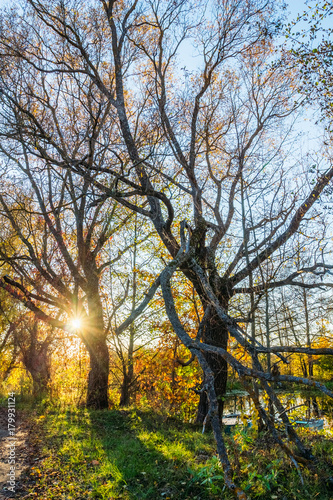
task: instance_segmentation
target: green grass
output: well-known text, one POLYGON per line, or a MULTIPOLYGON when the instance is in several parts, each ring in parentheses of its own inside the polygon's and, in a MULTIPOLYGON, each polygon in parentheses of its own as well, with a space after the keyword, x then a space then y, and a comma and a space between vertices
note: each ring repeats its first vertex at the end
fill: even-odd
POLYGON ((125 412, 117 411, 91 411, 71 409, 67 411, 52 410, 35 417, 34 433, 38 428, 42 434, 41 453, 45 457, 41 464, 30 471, 29 479, 36 482, 30 484, 31 498, 46 499, 84 499, 88 498, 109 499, 113 498, 134 499, 182 499, 207 499, 220 497, 212 495, 212 489, 218 494, 222 493, 224 486, 218 462, 214 454, 214 441, 211 434, 202 434, 191 427, 175 423, 163 423, 162 419, 151 414, 134 411, 125 412), (213 486, 209 481, 202 485, 206 478, 199 473, 206 467, 208 458, 208 467, 218 469, 220 478, 213 486))
MULTIPOLYGON (((134 410, 122 411, 90 411, 71 408, 62 410, 44 405, 34 410, 31 438, 39 441, 39 450, 42 460, 29 471, 26 477, 27 488, 22 496, 28 499, 49 500, 53 499, 64 500, 108 499, 141 500, 232 499, 231 494, 224 488, 223 473, 216 456, 213 436, 210 432, 203 434, 197 427, 172 420, 166 420, 152 413, 134 410)), ((291 499, 304 500, 309 499, 332 500, 333 494, 322 479, 333 474, 325 464, 333 455, 332 433, 319 439, 307 431, 304 438, 312 440, 317 454, 320 458, 320 478, 313 473, 303 468, 298 472, 295 468, 273 444, 262 437, 258 440, 252 432, 239 431, 226 438, 231 458, 235 464, 235 481, 254 499, 291 499), (300 471, 305 485, 301 484, 300 471)))

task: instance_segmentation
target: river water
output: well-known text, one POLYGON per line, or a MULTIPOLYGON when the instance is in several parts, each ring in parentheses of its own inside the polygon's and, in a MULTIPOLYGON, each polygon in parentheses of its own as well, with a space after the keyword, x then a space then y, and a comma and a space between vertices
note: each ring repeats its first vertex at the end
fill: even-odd
MULTIPOLYGON (((292 392, 283 390, 275 390, 276 393, 287 412, 289 416, 292 420, 303 420, 316 419, 333 420, 333 400, 327 396, 309 391, 296 391, 292 392)), ((230 391, 226 396, 224 406, 224 418, 228 415, 245 415, 250 418, 254 410, 254 404, 246 391, 230 391)), ((266 409, 268 404, 260 394, 261 402, 266 409)))

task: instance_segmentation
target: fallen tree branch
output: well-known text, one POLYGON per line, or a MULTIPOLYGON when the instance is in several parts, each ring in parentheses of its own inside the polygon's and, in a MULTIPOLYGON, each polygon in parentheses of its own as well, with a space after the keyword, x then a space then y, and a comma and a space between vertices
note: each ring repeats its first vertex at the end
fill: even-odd
POLYGON ((333 355, 333 348, 311 348, 307 347, 289 346, 271 346, 269 349, 265 348, 266 349, 259 348, 261 347, 256 348, 258 353, 269 352, 274 354, 283 352, 292 353, 306 354, 313 355, 333 355))
POLYGON ((160 281, 166 310, 169 319, 175 332, 186 347, 188 347, 192 354, 196 355, 205 377, 205 383, 209 406, 209 415, 217 447, 218 454, 224 471, 224 480, 226 485, 239 500, 247 500, 247 496, 240 488, 236 486, 232 478, 233 473, 223 438, 222 434, 221 425, 218 412, 218 404, 214 384, 214 375, 202 352, 193 346, 191 337, 187 334, 180 321, 175 306, 170 284, 170 280, 178 264, 186 261, 190 256, 180 251, 174 261, 174 265, 170 266, 164 270, 160 277, 160 281))

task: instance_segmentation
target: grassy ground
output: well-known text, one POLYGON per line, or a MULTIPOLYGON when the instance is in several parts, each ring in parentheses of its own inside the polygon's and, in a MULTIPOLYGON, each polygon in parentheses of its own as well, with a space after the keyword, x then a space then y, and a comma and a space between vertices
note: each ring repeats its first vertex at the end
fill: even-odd
MULTIPOLYGON (((40 406, 31 411, 31 444, 36 448, 36 462, 27 473, 25 481, 26 487, 19 498, 45 500, 66 500, 105 499, 146 500, 169 499, 182 500, 231 499, 230 494, 224 487, 222 471, 215 453, 214 439, 210 432, 203 434, 196 426, 166 419, 152 413, 134 410, 122 411, 90 411, 71 408, 63 409, 46 406, 40 406)), ((231 459, 235 464, 235 480, 254 499, 304 500, 308 499, 333 500, 333 492, 327 479, 333 475, 333 469, 327 465, 333 457, 332 431, 321 431, 322 436, 304 431, 304 439, 311 440, 319 460, 317 474, 304 469, 297 470, 269 440, 261 435, 258 440, 253 433, 238 430, 235 434, 226 437, 231 459)))

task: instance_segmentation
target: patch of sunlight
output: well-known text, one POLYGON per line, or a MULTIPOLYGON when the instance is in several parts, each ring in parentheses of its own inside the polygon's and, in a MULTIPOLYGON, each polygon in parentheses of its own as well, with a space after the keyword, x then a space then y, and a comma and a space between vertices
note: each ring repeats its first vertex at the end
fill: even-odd
POLYGON ((107 461, 106 463, 102 464, 96 472, 89 479, 90 486, 92 487, 92 494, 103 500, 108 500, 111 498, 119 498, 113 496, 120 490, 118 489, 126 487, 126 482, 122 474, 119 469, 114 463, 107 461))
POLYGON ((147 445, 150 444, 154 445, 155 448, 157 444, 162 443, 164 442, 166 438, 164 437, 162 433, 158 432, 150 432, 145 430, 141 430, 137 435, 141 442, 143 442, 147 445))
POLYGON ((147 432, 148 431, 141 431, 137 436, 140 441, 145 444, 149 448, 153 446, 156 450, 163 454, 166 459, 171 460, 191 460, 193 457, 191 451, 181 442, 173 442, 166 439, 162 439, 162 436, 147 432))
POLYGON ((183 461, 186 460, 190 460, 193 458, 192 454, 186 447, 183 443, 179 442, 166 442, 159 446, 159 450, 167 459, 172 460, 179 460, 183 461))
POLYGON ((100 467, 100 474, 103 476, 108 477, 112 477, 112 481, 115 483, 122 483, 120 482, 127 483, 124 479, 123 475, 119 469, 116 464, 113 463, 108 461, 100 467))

